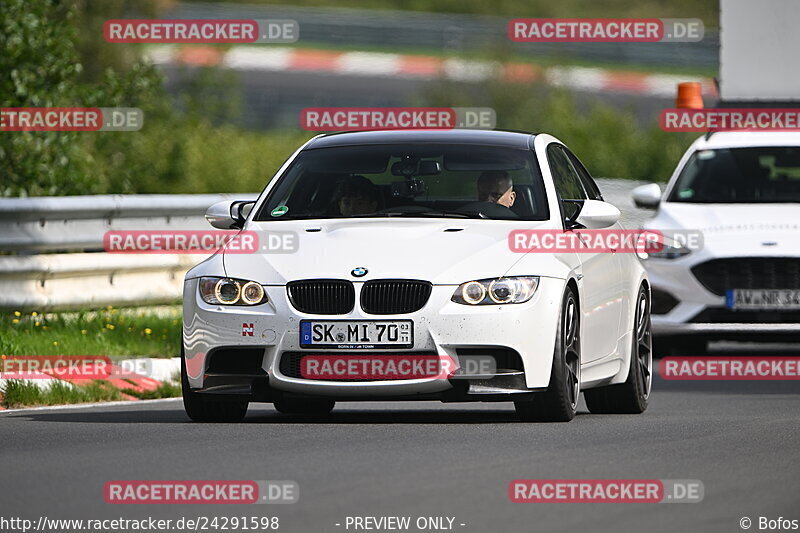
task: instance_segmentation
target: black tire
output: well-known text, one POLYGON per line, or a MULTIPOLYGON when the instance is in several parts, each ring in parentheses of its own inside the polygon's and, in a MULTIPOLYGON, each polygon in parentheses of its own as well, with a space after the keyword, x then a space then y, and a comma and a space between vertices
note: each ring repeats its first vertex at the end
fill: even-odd
POLYGON ((181 380, 184 409, 191 420, 198 422, 228 422, 233 423, 242 421, 247 413, 249 402, 245 401, 217 400, 192 391, 189 385, 184 354, 181 353, 181 380))
POLYGON ((650 304, 649 291, 643 285, 638 292, 636 309, 634 313, 633 336, 633 341, 628 378, 624 383, 592 389, 584 391, 584 398, 590 412, 596 414, 640 414, 646 410, 652 385, 653 360, 652 353, 652 335, 650 315, 650 304))
POLYGON ((283 414, 292 415, 329 415, 335 406, 335 401, 326 399, 304 399, 293 398, 289 399, 282 399, 274 401, 274 406, 276 410, 283 414))
POLYGON ((572 288, 568 287, 563 296, 556 337, 550 381, 546 392, 537 394, 531 401, 515 401, 515 409, 520 420, 527 422, 568 422, 574 418, 580 394, 580 312, 576 296, 572 288))

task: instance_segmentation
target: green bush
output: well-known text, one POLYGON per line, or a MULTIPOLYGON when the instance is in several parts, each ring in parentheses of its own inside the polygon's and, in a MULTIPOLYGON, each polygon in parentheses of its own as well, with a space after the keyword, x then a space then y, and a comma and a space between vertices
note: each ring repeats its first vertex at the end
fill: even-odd
MULTIPOLYGON (((287 157, 312 134, 298 130, 253 132, 223 123, 241 113, 235 74, 214 69, 199 69, 176 102, 166 94, 159 71, 137 58, 142 49, 102 42, 101 21, 124 14, 132 6, 153 17, 159 3, 149 0, 142 3, 32 0, 5 0, 0 25, 0 107, 66 106, 139 107, 145 112, 144 128, 137 132, 0 132, 0 196, 99 194, 242 192, 259 192, 287 157)), ((597 103, 579 107, 568 93, 534 86, 493 83, 478 87, 442 82, 416 103, 425 106, 488 106, 497 110, 498 128, 550 132, 564 141, 579 155, 594 175, 650 180, 666 178, 694 136, 660 131, 656 126, 642 128, 632 113, 597 103)), ((417 3, 394 6, 450 10, 452 3, 417 3)), ((473 5, 464 7, 471 13, 478 7, 473 5)))
MULTIPOLYGON (((141 107, 148 117, 167 116, 169 107, 162 86, 162 78, 153 67, 134 60, 123 68, 107 68, 95 75, 85 73, 77 44, 96 28, 80 28, 78 23, 79 1, 54 2, 47 0, 5 0, 0 20, 0 107, 141 107)), ((118 134, 90 132, 7 132, 0 134, 0 196, 87 194, 103 192, 107 177, 97 173, 98 160, 108 156, 113 159, 120 150, 95 151, 95 142, 106 147, 118 141, 118 147, 124 149, 123 137, 118 134)), ((97 9, 97 4, 91 3, 85 9, 97 9)), ((94 58, 90 58, 95 67, 101 63, 94 58)))
POLYGON ((442 82, 430 92, 428 105, 462 107, 491 107, 496 111, 498 129, 505 129, 548 133, 558 138, 572 149, 594 176, 644 180, 665 181, 671 174, 682 154, 695 138, 696 134, 663 132, 655 123, 655 116, 651 126, 643 126, 632 111, 616 108, 596 101, 580 106, 571 94, 565 91, 537 86, 493 82, 471 92, 460 90, 452 83, 442 82))
MULTIPOLYGON (((103 20, 119 16, 129 7, 126 2, 94 2, 35 0, 5 0, 0 21, 0 107, 140 107, 144 113, 144 126, 139 132, 8 132, 0 134, 0 196, 21 196, 130 193, 258 192, 297 146, 311 136, 306 131, 254 133, 228 125, 216 126, 221 118, 232 119, 238 112, 233 74, 202 68, 177 102, 172 101, 163 89, 163 79, 158 71, 138 58, 141 48, 103 43, 101 29, 103 20)), ((132 4, 152 16, 153 2, 132 4)))
POLYGON ((263 133, 246 131, 230 125, 214 126, 205 121, 175 120, 148 123, 146 134, 117 133, 113 135, 125 136, 126 150, 111 154, 103 149, 104 156, 94 171, 103 177, 104 182, 99 184, 103 192, 124 193, 167 193, 254 192, 260 192, 274 173, 292 152, 311 135, 306 132, 282 131, 263 133))

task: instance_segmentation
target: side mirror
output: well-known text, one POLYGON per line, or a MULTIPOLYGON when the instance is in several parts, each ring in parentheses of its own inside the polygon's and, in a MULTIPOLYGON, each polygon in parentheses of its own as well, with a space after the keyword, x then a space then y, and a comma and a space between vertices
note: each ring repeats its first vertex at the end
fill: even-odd
POLYGON ((616 207, 609 203, 597 200, 584 200, 577 213, 569 222, 570 230, 573 227, 580 227, 588 229, 600 229, 609 227, 615 224, 620 218, 620 212, 616 207))
POLYGON ((220 229, 241 229, 247 217, 255 202, 251 201, 223 201, 214 204, 207 209, 205 217, 211 226, 220 229))
POLYGON ((631 194, 635 205, 640 208, 649 209, 656 209, 661 201, 662 193, 660 186, 654 183, 643 185, 634 188, 631 194))

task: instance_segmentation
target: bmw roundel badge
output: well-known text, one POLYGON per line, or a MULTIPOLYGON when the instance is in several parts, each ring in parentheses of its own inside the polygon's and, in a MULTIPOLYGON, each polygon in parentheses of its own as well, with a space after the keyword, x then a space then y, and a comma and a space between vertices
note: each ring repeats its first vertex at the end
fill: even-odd
POLYGON ((368 272, 367 268, 361 267, 355 267, 351 272, 351 274, 355 277, 361 277, 365 276, 368 272))

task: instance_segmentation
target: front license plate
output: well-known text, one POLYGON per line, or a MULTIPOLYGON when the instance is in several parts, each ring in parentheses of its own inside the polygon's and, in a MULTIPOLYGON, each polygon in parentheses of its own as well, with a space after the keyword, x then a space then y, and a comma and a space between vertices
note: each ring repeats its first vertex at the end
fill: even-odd
POLYGON ((300 322, 300 347, 351 349, 400 348, 409 348, 413 346, 413 322, 409 320, 387 321, 365 321, 333 320, 327 321, 305 320, 300 322))
POLYGON ((796 289, 731 289, 726 292, 726 307, 735 310, 800 310, 800 290, 796 289))

